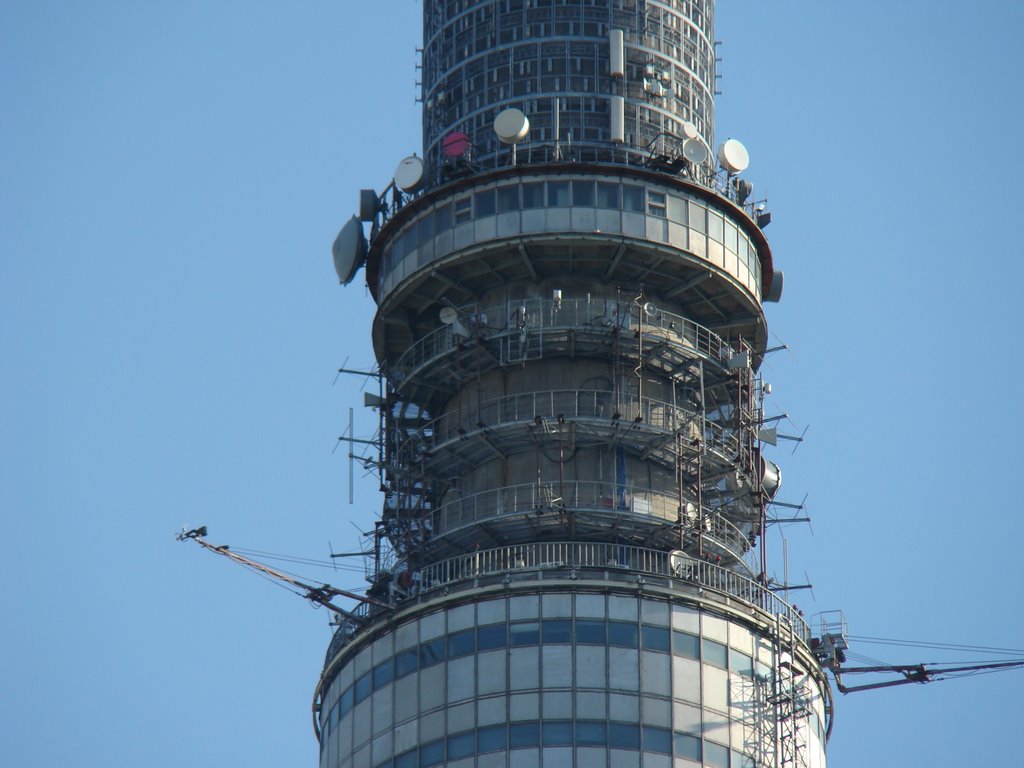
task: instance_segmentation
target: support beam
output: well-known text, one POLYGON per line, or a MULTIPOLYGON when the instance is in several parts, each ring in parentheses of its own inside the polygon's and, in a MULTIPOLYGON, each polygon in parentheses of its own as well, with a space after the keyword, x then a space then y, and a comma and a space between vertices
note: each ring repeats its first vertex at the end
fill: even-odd
POLYGON ((527 269, 531 277, 535 281, 539 279, 538 273, 529 254, 524 245, 520 243, 518 246, 518 250, 523 262, 527 269))
POLYGON ((672 299, 682 294, 712 277, 712 272, 701 272, 701 273, 673 289, 665 294, 666 298, 672 299))
POLYGON ((602 277, 602 282, 608 282, 618 266, 626 251, 626 246, 620 243, 608 267, 602 277))

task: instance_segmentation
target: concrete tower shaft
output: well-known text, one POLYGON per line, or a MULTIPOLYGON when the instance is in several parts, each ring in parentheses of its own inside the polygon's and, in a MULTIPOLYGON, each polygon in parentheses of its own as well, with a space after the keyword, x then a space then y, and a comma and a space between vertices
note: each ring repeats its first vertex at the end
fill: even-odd
POLYGON ((377 305, 372 341, 383 379, 382 503, 370 592, 393 609, 367 608, 338 627, 317 695, 323 768, 399 766, 823 766, 830 695, 803 617, 769 588, 764 540, 767 508, 782 481, 780 468, 764 455, 761 364, 768 336, 762 301, 778 300, 782 283, 741 171, 746 157, 724 152, 721 171, 711 161, 714 67, 711 0, 424 0, 424 169, 381 194, 365 193, 366 280, 377 305), (515 149, 496 140, 493 119, 511 106, 529 118, 530 130, 515 149))

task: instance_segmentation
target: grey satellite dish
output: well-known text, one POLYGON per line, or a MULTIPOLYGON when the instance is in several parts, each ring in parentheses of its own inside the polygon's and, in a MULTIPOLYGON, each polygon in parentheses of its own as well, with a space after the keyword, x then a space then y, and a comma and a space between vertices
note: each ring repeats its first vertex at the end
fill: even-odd
POLYGON ((698 139, 699 133, 696 127, 692 122, 684 121, 682 124, 681 129, 682 135, 687 139, 698 139))
POLYGON ((375 219, 379 209, 379 200, 376 192, 371 189, 360 190, 359 205, 359 220, 366 222, 371 222, 375 219))
POLYGON ((784 274, 782 270, 774 270, 770 282, 768 291, 763 295, 763 301, 768 302, 780 302, 783 294, 784 280, 784 274))
POLYGON ((656 318, 658 311, 656 305, 651 302, 646 302, 643 307, 645 315, 650 319, 656 318))
POLYGON ((422 185, 424 174, 424 164, 422 159, 413 155, 402 160, 397 167, 393 178, 397 186, 402 190, 406 192, 413 193, 419 190, 422 185))
POLYGON ((530 127, 529 119, 521 110, 514 108, 509 108, 502 111, 494 121, 494 128, 495 132, 502 143, 512 145, 520 143, 527 137, 530 127))
POLYGON ((451 325, 455 323, 457 319, 457 313, 454 308, 446 306, 441 309, 439 313, 439 318, 442 323, 446 325, 451 325))
POLYGON ((743 179, 733 179, 737 202, 741 205, 743 205, 753 192, 753 185, 749 180, 743 179))
POLYGON ((718 157, 720 165, 730 174, 738 174, 745 170, 749 165, 749 156, 746 148, 740 141, 730 138, 721 144, 718 151, 718 157))
POLYGON ((332 252, 335 269, 341 284, 346 285, 352 281, 359 268, 363 265, 367 252, 367 244, 362 229, 362 225, 358 217, 353 216, 342 228, 332 246, 332 252))
POLYGON ((690 138, 683 142, 683 154, 685 159, 690 163, 694 165, 699 165, 705 163, 708 158, 708 153, 707 149, 703 143, 697 139, 690 138))

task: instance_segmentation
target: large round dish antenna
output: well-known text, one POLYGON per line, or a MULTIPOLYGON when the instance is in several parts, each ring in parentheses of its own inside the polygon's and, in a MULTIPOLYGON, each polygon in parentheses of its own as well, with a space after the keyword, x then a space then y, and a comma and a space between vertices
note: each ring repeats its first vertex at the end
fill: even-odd
POLYGON ((457 319, 457 313, 454 308, 446 306, 441 309, 439 313, 439 320, 445 325, 451 325, 455 323, 457 319))
POLYGON ((397 186, 402 190, 406 192, 411 193, 418 191, 422 185, 424 174, 424 164, 422 159, 414 155, 402 160, 397 167, 393 178, 397 186))
POLYGON ((720 165, 731 174, 738 174, 745 170, 749 165, 749 156, 746 148, 740 141, 730 138, 721 144, 718 151, 718 157, 720 165))
POLYGON ((527 137, 530 127, 529 119, 521 110, 514 108, 509 108, 502 111, 494 121, 494 129, 500 141, 505 144, 515 145, 521 142, 527 137))
POLYGON ((692 122, 684 121, 681 126, 682 135, 687 139, 696 139, 699 135, 697 128, 692 122))
POLYGON ((469 149, 470 144, 469 137, 463 132, 456 131, 445 136, 442 142, 442 147, 444 156, 451 159, 455 159, 463 157, 469 149))
POLYGON ((690 163, 694 165, 700 165, 707 161, 708 157, 708 153, 707 149, 703 143, 697 139, 690 138, 683 142, 682 150, 684 158, 690 163))
POLYGON ((342 228, 332 246, 332 252, 335 270, 342 285, 346 285, 350 283, 365 260, 367 252, 367 245, 359 217, 353 216, 342 228))

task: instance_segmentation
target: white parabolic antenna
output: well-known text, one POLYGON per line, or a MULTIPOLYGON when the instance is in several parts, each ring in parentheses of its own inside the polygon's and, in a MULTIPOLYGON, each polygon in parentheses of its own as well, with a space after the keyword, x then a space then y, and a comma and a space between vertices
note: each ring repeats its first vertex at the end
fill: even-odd
POLYGON ((364 262, 366 254, 366 242, 359 217, 353 216, 342 228, 332 246, 333 261, 340 282, 346 285, 351 282, 359 268, 364 262))
POLYGON ((523 141, 529 133, 530 125, 529 119, 521 110, 514 108, 509 108, 502 111, 494 121, 494 130, 501 142, 507 144, 514 145, 523 141))
POLYGON ((696 139, 699 134, 697 128, 692 122, 684 121, 682 124, 681 128, 683 136, 687 139, 696 139))
POLYGON ((707 149, 703 143, 697 139, 690 138, 683 142, 683 154, 686 160, 692 164, 699 165, 707 161, 708 155, 707 149))
POLYGON ((402 160, 397 167, 393 178, 397 186, 405 192, 414 192, 419 190, 423 181, 424 171, 424 164, 422 159, 414 155, 402 160))
POLYGON ((746 148, 740 141, 730 138, 721 144, 718 151, 718 157, 720 165, 731 174, 742 173, 749 165, 749 156, 746 148))
POLYGON ((682 550, 672 550, 669 555, 669 562, 672 572, 678 573, 689 558, 685 554, 682 550))
POLYGON ((445 306, 439 311, 439 318, 442 323, 446 325, 450 325, 454 324, 457 318, 457 313, 454 308, 445 306))

